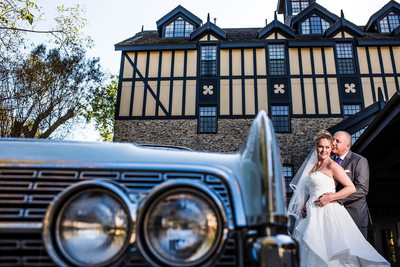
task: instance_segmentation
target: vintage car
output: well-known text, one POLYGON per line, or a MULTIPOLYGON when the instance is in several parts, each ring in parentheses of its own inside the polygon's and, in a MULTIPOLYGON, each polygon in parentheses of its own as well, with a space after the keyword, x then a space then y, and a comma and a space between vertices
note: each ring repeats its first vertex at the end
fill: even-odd
POLYGON ((265 112, 261 111, 257 116, 240 151, 231 154, 198 152, 170 147, 153 147, 124 143, 112 143, 19 139, 0 139, 0 266, 275 266, 298 266, 299 259, 297 242, 288 235, 286 214, 285 193, 280 156, 272 125, 265 112))

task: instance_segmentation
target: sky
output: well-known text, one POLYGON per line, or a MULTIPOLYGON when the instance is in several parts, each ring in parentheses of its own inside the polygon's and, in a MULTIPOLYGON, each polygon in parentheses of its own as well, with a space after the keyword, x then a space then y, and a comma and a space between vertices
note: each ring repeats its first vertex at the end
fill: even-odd
MULTIPOLYGON (((84 30, 85 34, 91 36, 94 41, 94 47, 87 52, 89 57, 99 57, 104 70, 114 74, 119 74, 121 51, 115 51, 114 46, 117 43, 133 36, 143 28, 147 30, 156 30, 156 21, 179 5, 181 5, 206 23, 208 12, 212 21, 216 18, 216 24, 221 28, 263 27, 273 20, 278 0, 146 0, 142 1, 136 0, 36 0, 43 14, 43 21, 35 27, 38 30, 51 28, 52 20, 56 13, 56 7, 62 4, 67 7, 79 4, 86 11, 85 16, 88 21, 88 25, 84 30)), ((342 9, 346 19, 357 25, 365 25, 371 16, 386 4, 390 0, 317 0, 317 3, 339 16, 342 9)), ((73 138, 79 140, 95 140, 99 138, 93 127, 78 129, 73 138)), ((283 15, 278 15, 278 20, 283 21, 283 15)))

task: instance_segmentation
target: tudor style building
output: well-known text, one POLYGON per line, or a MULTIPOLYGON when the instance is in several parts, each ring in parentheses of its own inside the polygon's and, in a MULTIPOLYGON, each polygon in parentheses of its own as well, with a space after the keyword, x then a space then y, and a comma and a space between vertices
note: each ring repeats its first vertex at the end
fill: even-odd
MULTIPOLYGON (((261 109, 265 109, 272 119, 281 145, 284 163, 297 168, 307 154, 313 138, 320 129, 329 128, 345 118, 378 101, 378 91, 382 92, 386 101, 399 89, 400 55, 400 30, 399 23, 400 5, 392 0, 371 16, 366 26, 357 26, 345 19, 343 12, 339 18, 312 0, 278 0, 278 12, 284 15, 285 25, 276 19, 263 28, 222 29, 208 19, 206 23, 184 8, 179 6, 157 21, 157 31, 141 31, 131 38, 116 44, 116 50, 122 51, 119 89, 114 140, 182 145, 195 149, 219 151, 236 151, 241 144, 253 117, 261 109)), ((364 128, 351 133, 358 137, 364 128)))
POLYGON ((370 17, 366 26, 357 26, 345 19, 343 13, 339 17, 312 0, 279 0, 277 13, 283 13, 285 25, 276 19, 263 28, 222 29, 208 19, 205 23, 180 5, 157 21, 157 30, 140 32, 131 38, 116 44, 116 50, 122 51, 118 100, 117 105, 114 141, 123 141, 183 145, 194 149, 220 151, 234 151, 238 149, 255 114, 261 109, 265 109, 273 121, 281 146, 284 163, 296 170, 308 152, 314 136, 320 129, 329 128, 345 118, 378 101, 378 91, 381 90, 386 101, 399 89, 400 55, 400 30, 399 23, 400 5, 392 0, 370 17))
POLYGON ((289 180, 311 149, 314 137, 321 129, 348 130, 356 140, 371 122, 387 101, 400 90, 400 4, 391 0, 370 17, 366 25, 358 26, 347 20, 342 12, 339 16, 330 12, 313 0, 278 0, 277 12, 284 15, 284 23, 278 21, 276 14, 274 20, 264 27, 256 28, 220 28, 208 18, 205 22, 180 5, 156 22, 157 30, 140 32, 130 38, 115 45, 116 50, 121 51, 121 64, 114 136, 114 140, 141 143, 180 145, 199 150, 232 152, 237 150, 243 142, 253 118, 260 109, 266 110, 273 122, 280 144, 285 175, 289 180))
MULTIPOLYGON (((328 11, 313 0, 279 0, 277 12, 284 15, 284 24, 275 19, 263 28, 222 29, 208 19, 206 23, 180 5, 157 21, 157 30, 140 32, 131 38, 116 44, 116 50, 122 50, 119 89, 114 136, 114 141, 182 145, 193 149, 230 152, 238 149, 247 133, 247 129, 258 110, 265 109, 272 119, 280 142, 285 169, 288 177, 296 170, 307 154, 318 131, 332 126, 349 116, 377 102, 379 90, 387 101, 399 89, 400 57, 400 30, 399 23, 400 5, 394 1, 389 2, 373 15, 365 26, 357 26, 345 19, 343 12, 340 17, 328 11)), ((364 130, 365 126, 352 133, 355 138, 364 130)))

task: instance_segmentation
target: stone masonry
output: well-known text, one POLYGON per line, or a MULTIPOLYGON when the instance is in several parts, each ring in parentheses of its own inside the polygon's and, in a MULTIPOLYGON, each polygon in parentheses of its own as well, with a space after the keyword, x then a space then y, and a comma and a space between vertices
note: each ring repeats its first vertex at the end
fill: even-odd
MULTIPOLYGON (((116 120, 115 124, 114 137, 114 142, 132 142, 140 144, 155 144, 184 146, 196 150, 218 152, 235 152, 241 147, 252 123, 252 119, 218 119, 218 134, 197 134, 197 119, 186 119, 170 120, 116 120)), ((313 147, 314 138, 320 130, 329 128, 342 120, 342 118, 291 118, 291 133, 278 133, 277 136, 281 152, 283 163, 293 165, 295 172, 313 147)))

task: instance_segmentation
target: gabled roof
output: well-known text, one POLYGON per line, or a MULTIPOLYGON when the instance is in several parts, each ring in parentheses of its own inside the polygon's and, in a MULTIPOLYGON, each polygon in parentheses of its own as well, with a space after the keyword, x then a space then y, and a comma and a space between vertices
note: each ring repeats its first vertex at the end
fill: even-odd
POLYGON ((202 26, 190 34, 190 39, 193 40, 197 38, 202 36, 207 33, 210 33, 221 39, 226 39, 227 36, 226 31, 223 30, 213 23, 210 22, 210 17, 208 13, 207 23, 206 23, 202 26))
POLYGON ((294 17, 291 23, 291 27, 295 29, 299 28, 298 27, 298 23, 306 19, 310 16, 315 13, 319 15, 323 18, 327 20, 332 23, 338 21, 339 17, 329 11, 315 2, 314 2, 294 17))
POLYGON ((388 140, 389 143, 397 140, 398 135, 392 130, 396 129, 398 133, 400 129, 400 93, 396 92, 383 108, 383 109, 375 118, 364 132, 354 144, 351 149, 358 153, 362 153, 369 146, 385 129, 390 127, 390 132, 396 135, 396 140, 388 140))
POLYGON ((399 172, 400 174, 400 144, 398 141, 400 134, 400 93, 396 92, 386 104, 382 111, 378 113, 374 119, 352 146, 351 150, 363 156, 368 160, 370 175, 369 185, 370 190, 368 196, 369 205, 372 212, 372 216, 387 216, 387 214, 400 218, 400 214, 399 210, 400 200, 398 196, 398 189, 400 186, 399 172))
POLYGON ((400 4, 393 0, 392 0, 389 2, 378 11, 371 16, 368 22, 365 27, 365 31, 370 31, 373 26, 376 25, 378 19, 379 19, 386 14, 393 10, 400 12, 400 4))
POLYGON ((400 143, 398 139, 400 135, 400 93, 396 92, 386 104, 382 111, 378 113, 374 119, 352 146, 351 150, 363 156, 368 160, 370 175, 370 183, 368 197, 369 205, 372 212, 372 216, 387 216, 387 214, 400 218, 400 214, 399 210, 400 200, 398 196, 398 189, 400 186, 399 172, 400 174, 400 143))
POLYGON ((274 32, 279 32, 283 34, 287 37, 295 38, 295 32, 289 27, 278 21, 276 11, 275 13, 274 20, 265 27, 259 31, 258 36, 259 40, 260 39, 274 32))
POLYGON ((202 21, 201 19, 196 16, 180 5, 178 5, 178 6, 160 19, 156 22, 158 31, 160 35, 162 31, 162 28, 165 24, 171 20, 176 17, 181 16, 193 23, 195 29, 199 27, 201 25, 202 21))
POLYGON ((334 35, 340 31, 343 30, 347 31, 359 37, 363 36, 363 31, 357 26, 344 18, 344 14, 342 9, 341 13, 341 17, 337 22, 332 25, 325 31, 325 35, 326 37, 330 37, 334 35))
MULTIPOLYGON (((155 30, 151 31, 147 31, 139 32, 135 35, 125 40, 115 44, 115 50, 123 50, 132 51, 132 49, 157 49, 166 48, 169 46, 190 46, 190 49, 196 49, 197 45, 197 40, 190 40, 190 38, 162 38, 158 33, 158 31, 155 30)), ((225 44, 246 42, 257 43, 265 45, 264 41, 257 38, 258 33, 260 30, 260 28, 225 28, 222 30, 226 32, 226 39, 220 41, 225 44)))
POLYGON ((393 36, 394 36, 398 37, 400 34, 400 25, 394 29, 391 34, 393 36))

